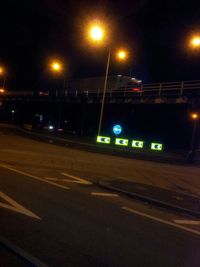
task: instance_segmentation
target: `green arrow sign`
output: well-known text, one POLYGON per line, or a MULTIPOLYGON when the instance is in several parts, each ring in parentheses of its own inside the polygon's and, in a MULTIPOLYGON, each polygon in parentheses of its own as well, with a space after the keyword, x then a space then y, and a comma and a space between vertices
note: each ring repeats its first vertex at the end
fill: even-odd
POLYGON ((141 148, 143 148, 144 144, 144 142, 139 140, 132 140, 132 147, 141 148))
POLYGON ((151 143, 151 150, 157 150, 162 151, 163 147, 163 144, 159 143, 151 143))
POLYGON ((99 143, 111 144, 110 143, 110 137, 101 136, 97 136, 97 140, 95 140, 99 143))
POLYGON ((130 140, 126 139, 116 138, 115 140, 115 144, 118 145, 124 146, 128 146, 128 141, 130 140))

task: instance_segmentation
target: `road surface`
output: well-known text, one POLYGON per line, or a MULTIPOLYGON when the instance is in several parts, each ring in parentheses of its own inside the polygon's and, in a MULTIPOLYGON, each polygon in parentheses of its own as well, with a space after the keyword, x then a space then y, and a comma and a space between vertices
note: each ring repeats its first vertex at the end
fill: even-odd
MULTIPOLYGON (((90 177, 86 175, 86 171, 79 169, 75 172, 75 166, 70 170, 62 161, 62 166, 55 166, 53 160, 59 155, 55 154, 51 155, 52 162, 46 162, 52 146, 53 151, 55 146, 17 137, 11 132, 4 129, 1 132, 0 189, 0 253, 1 259, 0 266, 30 266, 30 262, 38 266, 98 266, 200 266, 200 221, 195 218, 152 207, 143 203, 134 201, 124 196, 98 187, 95 183, 95 173, 90 177)), ((65 149, 67 159, 72 151, 71 157, 80 161, 79 154, 84 152, 56 147, 57 153, 63 154, 65 149)), ((97 174, 98 180, 102 176, 97 174)))

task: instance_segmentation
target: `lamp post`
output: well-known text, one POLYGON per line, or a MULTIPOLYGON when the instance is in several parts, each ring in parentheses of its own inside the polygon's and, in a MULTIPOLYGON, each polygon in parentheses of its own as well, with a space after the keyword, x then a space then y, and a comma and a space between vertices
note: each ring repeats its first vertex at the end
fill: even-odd
POLYGON ((199 114, 195 112, 190 115, 190 116, 193 121, 193 125, 192 136, 190 145, 190 149, 188 155, 188 160, 191 161, 193 160, 195 151, 196 140, 197 130, 198 122, 199 118, 199 114))
MULTIPOLYGON (((98 129, 98 135, 102 134, 101 133, 103 116, 104 109, 105 103, 105 98, 108 80, 109 69, 110 65, 111 53, 112 52, 111 45, 108 45, 108 52, 106 68, 105 76, 104 80, 103 91, 102 101, 100 113, 98 129)), ((91 27, 89 29, 89 36, 88 36, 90 40, 91 41, 96 44, 100 44, 106 39, 105 32, 105 27, 99 23, 98 23, 91 25, 91 27)), ((126 60, 127 56, 127 52, 125 50, 121 49, 116 53, 116 58, 121 61, 122 61, 126 60)))
POLYGON ((0 66, 0 76, 4 77, 3 78, 3 84, 2 88, 4 91, 6 78, 5 72, 5 68, 2 66, 0 66))
MULTIPOLYGON (((53 73, 58 74, 64 73, 63 74, 63 94, 65 90, 65 86, 66 80, 64 69, 62 62, 58 61, 59 60, 55 60, 50 63, 50 69, 53 73)), ((62 103, 60 103, 60 106, 58 118, 58 130, 61 126, 62 112, 62 103)))

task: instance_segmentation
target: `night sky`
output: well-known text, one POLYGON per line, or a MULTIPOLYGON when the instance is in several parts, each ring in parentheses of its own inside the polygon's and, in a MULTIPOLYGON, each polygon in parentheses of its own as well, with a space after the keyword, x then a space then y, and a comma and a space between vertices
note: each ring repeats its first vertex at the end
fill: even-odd
POLYGON ((52 57, 59 57, 66 65, 66 74, 68 79, 104 75, 106 61, 107 47, 94 48, 88 45, 84 37, 83 30, 86 24, 90 19, 99 18, 107 22, 110 28, 112 45, 114 50, 118 45, 127 47, 130 51, 129 61, 122 65, 112 60, 110 74, 130 74, 146 82, 152 82, 200 79, 200 51, 191 51, 188 47, 189 37, 200 32, 200 2, 191 0, 157 1, 148 0, 98 1, 34 0, 8 0, 1 3, 1 14, 0 18, 1 26, 0 61, 7 69, 7 88, 18 90, 35 90, 51 86, 52 78, 47 70, 48 59, 52 57))

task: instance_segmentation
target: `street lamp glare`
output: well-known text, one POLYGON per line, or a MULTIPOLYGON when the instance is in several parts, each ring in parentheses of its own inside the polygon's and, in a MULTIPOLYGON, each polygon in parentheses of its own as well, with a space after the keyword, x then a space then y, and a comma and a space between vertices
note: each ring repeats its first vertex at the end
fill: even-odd
POLYGON ((191 39, 191 45, 194 47, 200 47, 200 37, 198 36, 194 37, 191 39))
POLYGON ((103 27, 97 25, 93 25, 90 29, 89 31, 89 35, 92 40, 95 41, 100 41, 102 40, 104 36, 104 32, 103 27))
POLYGON ((193 120, 197 120, 199 117, 198 113, 193 113, 192 112, 191 117, 193 120))
POLYGON ((52 62, 51 67, 52 70, 56 72, 62 71, 61 70, 61 64, 58 62, 52 62))
POLYGON ((0 68, 0 75, 4 73, 4 69, 1 65, 0 68))
POLYGON ((127 57, 127 52, 124 50, 119 50, 117 53, 117 58, 120 60, 125 60, 127 57))

